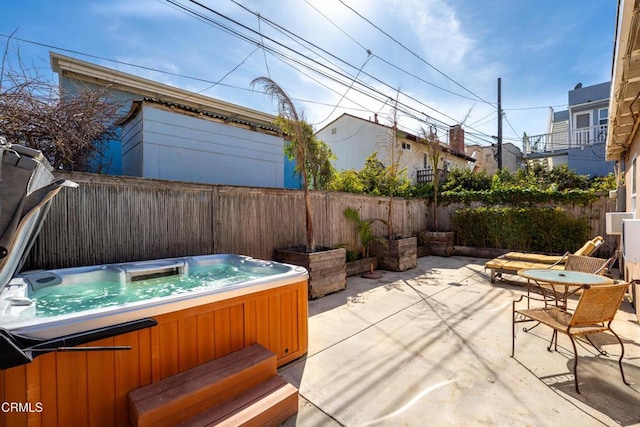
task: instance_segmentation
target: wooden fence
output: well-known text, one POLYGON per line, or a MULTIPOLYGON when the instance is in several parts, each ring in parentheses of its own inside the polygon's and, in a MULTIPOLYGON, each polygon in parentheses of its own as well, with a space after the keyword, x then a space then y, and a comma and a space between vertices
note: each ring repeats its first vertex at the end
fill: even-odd
MULTIPOLYGON (((305 245, 306 239, 303 191, 293 190, 212 185, 77 173, 57 172, 58 176, 81 184, 75 189, 65 188, 54 200, 47 218, 25 265, 25 269, 56 268, 218 253, 237 253, 270 260, 273 248, 305 245)), ((355 246, 358 240, 355 224, 344 217, 342 212, 348 205, 357 209, 362 219, 387 218, 388 198, 329 192, 312 192, 313 219, 317 245, 333 247, 343 244, 355 246)), ((433 209, 422 199, 393 199, 393 222, 398 235, 413 236, 432 225, 433 209)), ((593 235, 604 235, 605 212, 614 210, 611 199, 603 198, 586 207, 564 206, 571 214, 589 218, 593 235)), ((439 207, 439 231, 451 230, 450 219, 452 212, 465 205, 452 204, 439 207)), ((600 254, 613 252, 616 242, 610 236, 600 254)), ((378 222, 373 228, 377 235, 386 235, 386 227, 378 222)))

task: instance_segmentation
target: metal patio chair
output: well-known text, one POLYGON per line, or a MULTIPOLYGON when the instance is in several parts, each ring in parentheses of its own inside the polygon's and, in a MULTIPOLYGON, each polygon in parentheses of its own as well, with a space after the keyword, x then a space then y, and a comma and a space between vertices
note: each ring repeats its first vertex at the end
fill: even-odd
POLYGON ((581 287, 582 292, 575 311, 571 312, 559 307, 549 306, 534 308, 517 309, 515 305, 525 299, 536 299, 524 294, 513 302, 512 317, 512 349, 511 356, 514 358, 516 323, 535 321, 553 328, 554 333, 547 350, 551 352, 551 347, 554 340, 557 351, 557 332, 565 334, 570 338, 574 353, 574 360, 573 369, 576 393, 579 393, 577 368, 578 362, 578 355, 574 337, 587 337, 592 334, 609 331, 616 337, 621 347, 621 354, 618 362, 623 382, 629 385, 624 376, 622 361, 624 354, 624 346, 622 341, 610 326, 621 303, 629 284, 624 282, 611 285, 590 286, 586 285, 581 287))

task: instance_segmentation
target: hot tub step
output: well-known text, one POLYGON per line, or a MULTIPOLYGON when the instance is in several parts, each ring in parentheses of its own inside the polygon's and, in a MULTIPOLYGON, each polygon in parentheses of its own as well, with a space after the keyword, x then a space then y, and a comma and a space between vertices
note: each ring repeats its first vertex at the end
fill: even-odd
POLYGON ((276 376, 252 388, 241 395, 222 403, 191 418, 180 425, 186 427, 225 426, 265 427, 270 426, 278 426, 298 411, 298 389, 280 377, 276 376))
POLYGON ((277 365, 276 354, 256 344, 172 376, 129 392, 129 416, 132 426, 156 426, 175 425, 224 401, 240 395, 258 384, 276 376, 277 365))

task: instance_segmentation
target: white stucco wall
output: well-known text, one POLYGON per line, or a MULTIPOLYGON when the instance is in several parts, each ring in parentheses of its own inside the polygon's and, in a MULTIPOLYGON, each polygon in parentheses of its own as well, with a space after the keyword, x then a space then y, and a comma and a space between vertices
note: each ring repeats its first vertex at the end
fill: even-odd
POLYGON ((382 159, 382 142, 390 130, 386 127, 375 123, 348 116, 342 116, 328 126, 317 132, 317 137, 328 144, 338 159, 333 163, 337 170, 347 170, 352 169, 359 170, 363 168, 365 163, 366 158, 374 152, 378 152, 378 158, 382 159))

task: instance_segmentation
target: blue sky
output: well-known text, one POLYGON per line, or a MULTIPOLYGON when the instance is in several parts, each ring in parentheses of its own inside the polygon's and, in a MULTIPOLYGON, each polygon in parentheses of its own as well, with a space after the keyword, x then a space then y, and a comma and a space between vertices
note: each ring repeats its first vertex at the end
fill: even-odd
POLYGON ((369 119, 377 112, 383 121, 390 115, 390 101, 398 96, 401 105, 399 117, 400 127, 416 134, 425 123, 416 118, 437 124, 441 128, 464 121, 468 143, 489 144, 497 133, 497 77, 502 78, 502 104, 507 121, 503 125, 504 140, 518 143, 523 132, 533 135, 546 132, 549 105, 558 110, 566 108, 567 94, 579 81, 585 86, 610 81, 616 10, 615 0, 490 0, 199 0, 195 2, 184 0, 6 0, 0 1, 0 40, 4 46, 10 33, 16 32, 8 60, 16 63, 15 46, 19 46, 22 63, 41 67, 45 77, 58 78, 49 68, 48 51, 53 51, 255 109, 276 114, 274 104, 262 94, 251 90, 250 82, 258 76, 269 76, 287 91, 317 130, 344 112, 369 119), (199 18, 184 10, 181 6, 197 12, 199 18), (311 64, 312 71, 300 64, 311 64), (266 49, 257 46, 261 41, 266 49))

